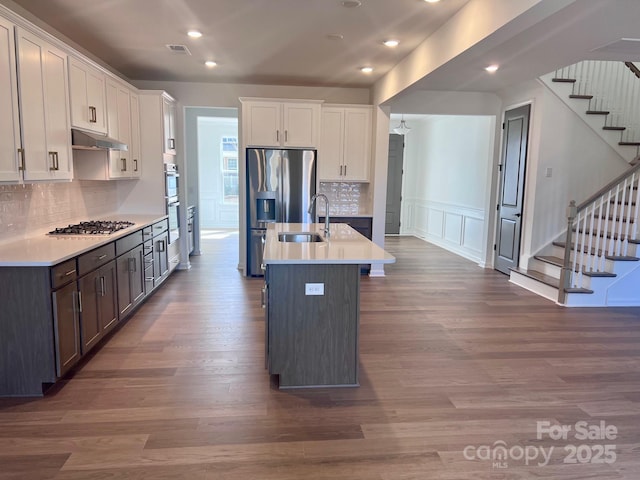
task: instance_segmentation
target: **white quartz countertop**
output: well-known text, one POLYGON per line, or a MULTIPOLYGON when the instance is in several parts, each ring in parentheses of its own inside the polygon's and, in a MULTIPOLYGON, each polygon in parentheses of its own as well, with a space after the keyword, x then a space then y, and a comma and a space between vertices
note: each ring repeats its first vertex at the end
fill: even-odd
POLYGON ((41 233, 14 241, 0 244, 0 267, 25 267, 52 266, 123 237, 135 231, 168 217, 164 215, 144 215, 114 214, 99 217, 98 220, 125 220, 135 222, 132 226, 109 235, 49 235, 41 233))
POLYGON ((322 242, 310 242, 300 243, 279 241, 277 236, 281 233, 292 232, 314 232, 323 236, 324 224, 277 223, 268 225, 263 260, 264 264, 306 264, 313 263, 336 264, 358 264, 395 263, 394 257, 346 224, 334 223, 330 224, 330 236, 322 242))

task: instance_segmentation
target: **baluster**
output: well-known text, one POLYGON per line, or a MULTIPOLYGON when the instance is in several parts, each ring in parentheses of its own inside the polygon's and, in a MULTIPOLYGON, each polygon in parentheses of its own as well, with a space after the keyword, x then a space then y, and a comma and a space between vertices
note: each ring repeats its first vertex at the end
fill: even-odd
POLYGON ((633 201, 634 196, 633 193, 634 192, 633 188, 635 181, 636 176, 635 171, 631 177, 629 188, 629 192, 628 197, 629 205, 627 209, 625 220, 626 220, 624 227, 624 238, 622 242, 622 255, 627 257, 628 251, 628 244, 630 229, 630 223, 632 219, 633 201))
MULTIPOLYGON (((571 227, 573 228, 573 225, 575 225, 576 231, 575 238, 573 242, 574 244, 573 248, 574 252, 573 259, 571 267, 570 277, 572 281, 571 286, 574 287, 576 286, 576 267, 578 262, 579 254, 578 250, 579 238, 579 231, 578 233, 580 222, 580 216, 579 212, 576 216, 576 219, 574 223, 571 227)), ((569 244, 567 247, 572 248, 569 244)))
POLYGON ((629 220, 633 222, 631 237, 633 240, 637 240, 637 226, 639 218, 640 198, 640 180, 637 179, 635 183, 636 191, 636 199, 635 212, 633 218, 629 220))
MULTIPOLYGON (((606 218, 604 231, 603 232, 603 238, 601 252, 599 252, 600 260, 600 265, 599 269, 604 272, 606 264, 607 246, 607 237, 609 230, 609 223, 612 222, 614 217, 610 214, 611 210, 612 190, 610 190, 606 196, 606 209, 605 218, 606 218)), ((610 224, 613 226, 613 223, 610 224)))
POLYGON ((626 209, 625 205, 627 194, 627 179, 625 179, 623 185, 622 190, 622 194, 619 219, 617 227, 617 235, 613 235, 615 243, 615 255, 617 256, 621 255, 621 251, 622 235, 623 227, 625 216, 626 209))
POLYGON ((591 267, 592 265, 592 271, 600 271, 600 249, 602 229, 603 218, 603 195, 594 203, 593 211, 595 214, 596 210, 598 216, 594 250, 595 250, 592 260, 591 267))
POLYGON ((588 243, 586 237, 587 233, 587 221, 588 217, 586 209, 581 215, 582 224, 581 228, 580 241, 580 259, 578 263, 577 271, 575 274, 577 278, 577 282, 576 283, 578 288, 582 288, 583 284, 583 274, 585 262, 585 255, 589 256, 590 251, 586 249, 586 244, 588 243))
POLYGON ((614 255, 614 248, 613 237, 616 230, 618 219, 618 206, 619 190, 619 186, 617 186, 614 195, 613 212, 611 230, 611 239, 604 240, 607 242, 608 248, 607 248, 609 257, 614 255))

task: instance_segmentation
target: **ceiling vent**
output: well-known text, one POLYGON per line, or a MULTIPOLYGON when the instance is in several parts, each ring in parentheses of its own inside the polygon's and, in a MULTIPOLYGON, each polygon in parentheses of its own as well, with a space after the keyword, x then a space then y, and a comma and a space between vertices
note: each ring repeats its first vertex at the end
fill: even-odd
POLYGON ((184 45, 173 44, 169 44, 165 46, 173 53, 183 55, 191 55, 191 53, 188 48, 184 45))

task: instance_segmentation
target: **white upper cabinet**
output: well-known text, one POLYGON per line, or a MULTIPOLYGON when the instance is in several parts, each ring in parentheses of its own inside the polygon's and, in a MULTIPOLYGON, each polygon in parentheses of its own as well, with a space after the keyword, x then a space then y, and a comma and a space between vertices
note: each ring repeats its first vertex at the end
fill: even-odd
POLYGON ((18 182, 21 177, 19 158, 20 140, 19 109, 16 70, 15 46, 14 37, 14 25, 0 16, 0 104, 3 108, 0 108, 0 182, 18 182))
POLYGON ((163 150, 164 154, 172 155, 176 155, 176 119, 177 113, 176 104, 174 99, 165 94, 162 98, 163 104, 162 103, 163 117, 163 129, 164 145, 163 150))
POLYGON ((105 86, 106 77, 102 72, 79 60, 71 57, 69 61, 69 78, 71 102, 71 121, 73 127, 103 134, 107 134, 107 120, 105 86))
POLYGON ((319 143, 320 119, 320 102, 304 101, 280 101, 241 99, 242 103, 243 135, 243 140, 246 146, 253 147, 317 148, 319 143))
POLYGON ((321 139, 318 158, 318 176, 320 181, 338 181, 369 182, 372 146, 372 106, 350 106, 328 105, 322 107, 322 114, 321 139))
POLYGON ((40 38, 16 26, 18 95, 20 100, 22 146, 19 170, 23 170, 23 181, 68 180, 72 178, 69 102, 67 76, 67 57, 65 53, 50 45, 40 38))
POLYGON ((137 178, 141 177, 141 144, 140 121, 140 112, 139 97, 135 92, 130 92, 130 110, 131 116, 130 120, 131 124, 131 137, 129 145, 129 153, 131 161, 131 176, 137 178))

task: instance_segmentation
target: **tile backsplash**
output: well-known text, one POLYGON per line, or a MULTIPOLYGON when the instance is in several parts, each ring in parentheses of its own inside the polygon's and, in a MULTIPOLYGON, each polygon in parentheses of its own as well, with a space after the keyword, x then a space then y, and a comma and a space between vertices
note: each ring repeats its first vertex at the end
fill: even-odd
POLYGON ((31 184, 21 185, 0 185, 0 241, 15 239, 30 233, 63 225, 75 220, 94 218, 116 211, 118 207, 118 191, 116 182, 85 181, 73 181, 68 183, 31 184))
MULTIPOLYGON (((327 182, 321 182, 319 192, 325 194, 329 200, 330 215, 359 215, 370 214, 369 183, 327 182)), ((318 213, 321 215, 325 213, 324 202, 319 202, 318 213)))

